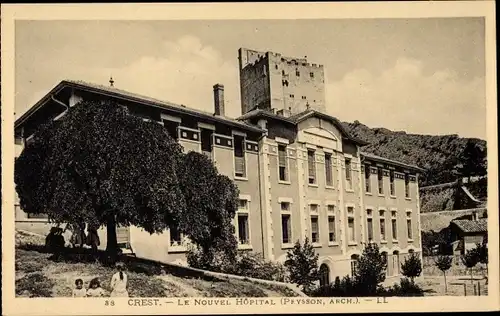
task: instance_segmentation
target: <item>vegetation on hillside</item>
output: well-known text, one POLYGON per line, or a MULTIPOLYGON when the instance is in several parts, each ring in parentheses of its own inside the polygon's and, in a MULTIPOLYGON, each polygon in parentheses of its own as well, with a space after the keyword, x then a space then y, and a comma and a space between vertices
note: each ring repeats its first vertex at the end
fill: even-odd
MULTIPOLYGON (((56 262, 51 259, 51 254, 45 250, 43 237, 16 230, 15 292, 17 297, 71 297, 75 279, 80 278, 84 281, 84 287, 88 288, 90 279, 98 278, 107 296, 111 291, 109 285, 112 275, 117 271, 113 268, 96 262, 84 251, 79 252, 74 249, 68 249, 64 257, 61 261, 56 262)), ((221 278, 169 265, 164 265, 146 260, 130 257, 126 257, 125 264, 129 282, 129 293, 131 297, 271 297, 298 296, 295 292, 288 288, 277 284, 265 284, 247 280, 240 280, 232 278, 221 278)))
POLYGON ((446 135, 438 136, 411 134, 400 131, 395 132, 384 128, 371 128, 355 120, 354 124, 343 122, 344 127, 354 136, 370 143, 369 145, 363 147, 363 151, 410 164, 416 165, 426 170, 424 174, 419 178, 420 186, 432 185, 456 181, 458 174, 465 177, 476 176, 486 175, 486 141, 474 138, 463 138, 456 135, 446 135))

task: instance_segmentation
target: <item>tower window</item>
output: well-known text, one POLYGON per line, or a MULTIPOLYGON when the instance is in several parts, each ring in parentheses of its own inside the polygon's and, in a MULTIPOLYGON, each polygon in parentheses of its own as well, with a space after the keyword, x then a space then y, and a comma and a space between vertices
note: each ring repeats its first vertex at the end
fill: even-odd
POLYGON ((310 72, 310 78, 314 78, 314 73, 312 72, 310 72))
POLYGON ((290 98, 294 98, 294 94, 290 94, 290 98))
POLYGON ((306 98, 306 96, 302 96, 302 99, 305 100, 306 98))
POLYGON ((296 70, 296 76, 299 77, 300 77, 300 71, 298 70, 296 70))

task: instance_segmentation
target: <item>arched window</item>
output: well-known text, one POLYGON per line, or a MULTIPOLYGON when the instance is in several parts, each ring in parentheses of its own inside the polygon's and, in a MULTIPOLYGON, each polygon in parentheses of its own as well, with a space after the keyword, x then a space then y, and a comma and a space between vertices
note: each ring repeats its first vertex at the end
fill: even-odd
POLYGON ((400 273, 400 264, 399 255, 399 251, 395 250, 394 252, 393 250, 393 268, 394 266, 393 273, 395 275, 399 275, 400 273))
POLYGON ((355 254, 351 256, 351 275, 354 276, 356 272, 357 268, 358 261, 359 257, 359 255, 355 254))
POLYGON ((330 271, 327 265, 326 264, 322 264, 320 267, 319 271, 320 275, 320 286, 324 286, 329 284, 330 282, 330 271))

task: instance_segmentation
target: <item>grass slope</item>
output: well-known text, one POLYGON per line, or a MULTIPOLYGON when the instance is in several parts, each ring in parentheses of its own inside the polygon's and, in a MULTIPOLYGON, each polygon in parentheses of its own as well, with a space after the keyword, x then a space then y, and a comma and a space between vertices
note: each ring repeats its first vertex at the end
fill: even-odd
MULTIPOLYGON (((88 289, 89 281, 95 277, 99 278, 103 289, 110 293, 109 284, 111 277, 117 270, 94 262, 77 262, 85 259, 72 255, 58 262, 51 260, 51 254, 45 252, 43 245, 44 238, 23 233, 18 231, 16 233, 15 284, 17 297, 70 297, 74 286, 75 279, 80 278, 84 281, 84 286, 88 289)), ((271 285, 259 284, 249 281, 220 279, 206 276, 200 277, 186 275, 165 273, 164 269, 159 269, 157 265, 140 262, 128 261, 127 266, 127 273, 129 277, 129 292, 131 297, 272 297, 295 296, 295 293, 287 288, 271 285)))

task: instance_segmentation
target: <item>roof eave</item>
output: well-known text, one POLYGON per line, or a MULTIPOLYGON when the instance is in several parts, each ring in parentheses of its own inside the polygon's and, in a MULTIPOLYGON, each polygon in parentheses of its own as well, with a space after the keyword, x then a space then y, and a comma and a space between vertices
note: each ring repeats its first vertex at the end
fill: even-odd
POLYGON ((405 164, 405 163, 388 159, 383 157, 375 157, 367 153, 361 153, 362 156, 364 156, 369 159, 380 162, 390 164, 396 165, 400 167, 405 168, 422 173, 426 171, 423 169, 417 166, 405 164))
POLYGON ((58 93, 63 89, 65 88, 65 81, 62 81, 53 88, 30 108, 25 112, 16 120, 14 124, 14 128, 16 129, 19 127, 35 113, 44 105, 49 101, 50 101, 50 97, 58 93))

